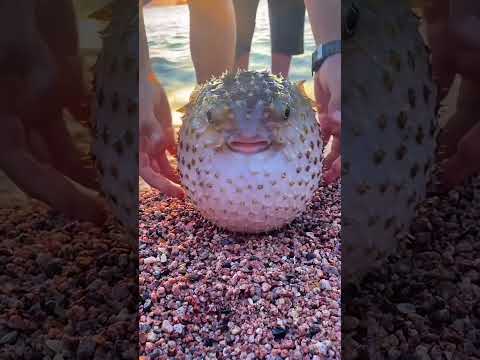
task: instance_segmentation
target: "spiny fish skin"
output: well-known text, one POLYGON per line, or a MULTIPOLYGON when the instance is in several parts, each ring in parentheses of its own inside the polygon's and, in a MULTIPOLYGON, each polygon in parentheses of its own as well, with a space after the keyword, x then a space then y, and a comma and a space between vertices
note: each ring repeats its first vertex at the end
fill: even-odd
POLYGON ((305 94, 301 85, 294 85, 287 80, 266 72, 245 71, 236 73, 228 73, 219 78, 215 78, 196 89, 184 111, 183 124, 179 134, 178 161, 182 182, 190 199, 204 216, 219 226, 232 231, 250 233, 264 232, 279 228, 288 223, 303 212, 318 186, 321 177, 323 144, 321 140, 320 131, 311 102, 305 94))
POLYGON ((138 242, 138 121, 139 112, 138 97, 139 51, 138 26, 139 22, 138 11, 134 3, 119 1, 112 4, 113 17, 103 34, 103 47, 94 68, 95 76, 95 100, 93 104, 94 120, 94 135, 95 139, 93 149, 99 174, 103 192, 110 205, 115 216, 128 230, 134 247, 138 242))
MULTIPOLYGON (((426 186, 429 180, 434 158, 438 128, 435 108, 437 103, 436 88, 430 72, 429 53, 418 31, 419 22, 405 2, 385 2, 369 0, 363 3, 355 2, 359 7, 360 17, 353 36, 343 43, 342 58, 342 81, 344 85, 342 89, 342 193, 342 238, 343 260, 347 265, 341 270, 346 278, 358 280, 373 266, 378 265, 397 248, 397 236, 407 233, 416 212, 416 206, 426 197, 426 186)), ((341 8, 349 9, 353 1, 345 0, 341 8)))

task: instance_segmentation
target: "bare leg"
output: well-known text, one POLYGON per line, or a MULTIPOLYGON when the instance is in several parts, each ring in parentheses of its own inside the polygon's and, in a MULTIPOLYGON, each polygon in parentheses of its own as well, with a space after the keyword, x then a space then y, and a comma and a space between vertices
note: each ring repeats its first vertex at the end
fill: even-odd
POLYGON ((341 24, 339 20, 341 17, 341 1, 335 0, 325 0, 321 1, 313 0, 305 0, 305 5, 308 12, 313 34, 317 45, 330 41, 341 39, 341 24))
POLYGON ((231 0, 193 0, 190 4, 190 46, 192 59, 194 64, 198 83, 203 83, 213 76, 218 76, 227 70, 231 70, 234 64, 235 42, 235 17, 233 5, 231 0))
POLYGON ((281 75, 286 78, 289 74, 289 72, 292 56, 279 53, 272 53, 272 73, 277 75, 281 75))
POLYGON ((249 61, 250 53, 245 53, 238 57, 234 66, 234 71, 241 70, 248 70, 249 66, 249 61))

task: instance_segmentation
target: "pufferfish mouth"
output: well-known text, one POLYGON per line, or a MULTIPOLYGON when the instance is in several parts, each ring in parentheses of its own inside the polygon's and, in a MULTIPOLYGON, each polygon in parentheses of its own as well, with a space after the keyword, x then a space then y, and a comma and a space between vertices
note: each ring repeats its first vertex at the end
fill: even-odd
POLYGON ((263 138, 259 138, 255 137, 256 138, 244 137, 232 137, 227 142, 227 146, 233 151, 242 153, 247 154, 253 154, 261 152, 266 150, 271 146, 271 141, 267 139, 263 138))

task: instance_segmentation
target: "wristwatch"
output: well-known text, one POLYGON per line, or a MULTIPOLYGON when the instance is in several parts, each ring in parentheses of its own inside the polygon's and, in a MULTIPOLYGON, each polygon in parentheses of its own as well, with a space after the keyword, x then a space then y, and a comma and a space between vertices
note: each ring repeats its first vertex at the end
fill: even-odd
POLYGON ((312 76, 321 66, 326 59, 331 56, 341 52, 341 40, 337 40, 329 42, 322 44, 313 52, 312 57, 312 76))

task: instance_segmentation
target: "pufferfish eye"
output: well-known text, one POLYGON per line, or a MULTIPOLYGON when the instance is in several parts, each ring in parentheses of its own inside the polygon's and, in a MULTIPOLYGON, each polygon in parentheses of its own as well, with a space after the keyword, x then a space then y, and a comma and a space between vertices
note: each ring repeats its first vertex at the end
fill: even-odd
POLYGON ((290 114, 290 107, 287 105, 285 109, 283 117, 285 121, 286 120, 289 118, 290 114))

